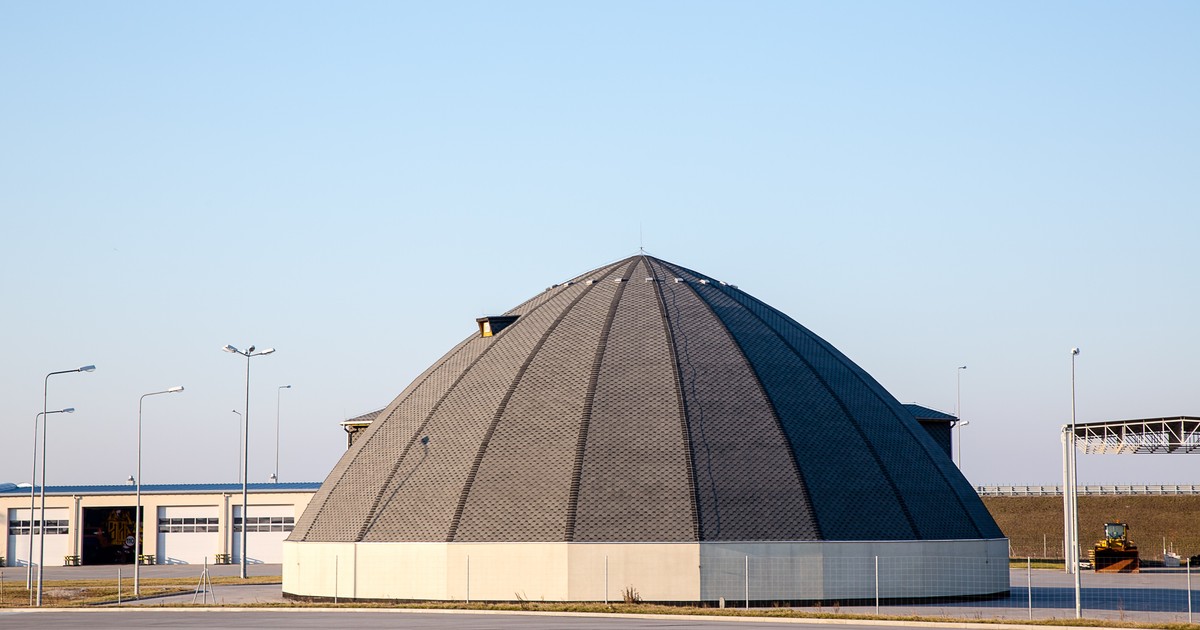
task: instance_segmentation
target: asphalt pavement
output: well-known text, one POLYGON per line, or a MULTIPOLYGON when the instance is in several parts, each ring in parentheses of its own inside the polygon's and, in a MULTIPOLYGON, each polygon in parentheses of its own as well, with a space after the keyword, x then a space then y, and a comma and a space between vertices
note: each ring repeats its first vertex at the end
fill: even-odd
POLYGON ((751 630, 757 628, 805 628, 829 630, 829 623, 835 623, 839 630, 872 630, 909 625, 903 622, 885 623, 828 622, 784 619, 760 620, 687 616, 629 616, 473 611, 428 611, 345 609, 336 611, 305 609, 127 609, 61 610, 40 612, 16 610, 0 611, 0 628, 40 629, 45 628, 218 628, 255 630, 276 629, 302 630, 335 628, 376 630, 386 628, 453 630, 594 630, 605 629, 634 630, 662 630, 674 628, 697 628, 703 630, 751 630))

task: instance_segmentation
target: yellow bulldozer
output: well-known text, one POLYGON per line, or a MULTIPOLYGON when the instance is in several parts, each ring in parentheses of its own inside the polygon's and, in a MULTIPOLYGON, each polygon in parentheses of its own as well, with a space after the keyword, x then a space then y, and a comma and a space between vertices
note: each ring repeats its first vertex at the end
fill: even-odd
POLYGON ((1098 572, 1135 573, 1140 572, 1140 564, 1137 546, 1128 539, 1128 524, 1119 522, 1105 524, 1105 538, 1094 545, 1092 562, 1094 570, 1098 572))

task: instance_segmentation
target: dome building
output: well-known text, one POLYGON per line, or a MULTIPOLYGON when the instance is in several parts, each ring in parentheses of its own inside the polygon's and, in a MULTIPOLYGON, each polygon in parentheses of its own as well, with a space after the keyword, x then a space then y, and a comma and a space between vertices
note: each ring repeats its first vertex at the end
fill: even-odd
POLYGON ((284 593, 292 597, 379 600, 617 601, 628 587, 650 602, 850 600, 878 595, 886 598, 990 595, 1008 591, 1007 541, 968 482, 917 419, 863 370, 811 331, 736 287, 649 255, 635 255, 553 286, 501 316, 481 318, 475 331, 408 385, 354 441, 309 504, 284 546, 284 593))

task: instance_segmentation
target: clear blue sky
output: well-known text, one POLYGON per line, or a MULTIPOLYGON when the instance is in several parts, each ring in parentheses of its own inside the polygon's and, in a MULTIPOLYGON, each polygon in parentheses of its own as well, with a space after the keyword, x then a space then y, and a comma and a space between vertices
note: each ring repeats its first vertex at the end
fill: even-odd
MULTIPOLYGON (((823 335, 901 399, 954 411, 956 365, 967 364, 962 381, 965 472, 973 483, 1056 483, 1061 479, 1058 427, 1070 417, 1070 347, 1079 345, 1079 421, 1200 414, 1196 239, 1200 226, 1200 3, 1034 2, 160 3, 5 3, 0 10, 0 239, 0 420, 5 434, 0 481, 27 481, 33 424, 45 373, 95 362, 98 371, 51 378, 50 407, 76 406, 78 413, 51 417, 49 483, 119 483, 133 472, 138 396, 182 383, 187 392, 145 400, 144 482, 235 481, 244 362, 220 346, 275 346, 277 354, 253 360, 250 479, 264 482, 273 468, 277 385, 292 384, 282 395, 282 480, 322 481, 345 445, 338 421, 386 405, 420 371, 475 328, 474 317, 507 309, 551 284, 639 249, 736 284, 823 335)), ((1200 456, 1081 458, 1080 481, 1200 483, 1200 456)))

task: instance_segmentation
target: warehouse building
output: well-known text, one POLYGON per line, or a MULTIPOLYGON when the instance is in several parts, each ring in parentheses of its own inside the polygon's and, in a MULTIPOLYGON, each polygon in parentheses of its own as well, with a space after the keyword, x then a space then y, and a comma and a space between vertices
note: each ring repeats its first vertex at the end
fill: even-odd
MULTIPOLYGON (((143 564, 241 563, 242 484, 161 484, 141 486, 143 564)), ((72 565, 125 564, 134 562, 135 488, 132 484, 100 486, 47 486, 45 496, 45 565, 72 565)), ((278 563, 282 561, 281 542, 290 534, 296 520, 318 488, 318 483, 256 483, 248 485, 249 503, 247 530, 247 563, 278 563)), ((34 538, 33 557, 36 565, 40 547, 40 495, 31 520, 30 486, 3 483, 0 487, 0 508, 6 516, 4 566, 29 566, 31 531, 34 538)))
POLYGON ((994 595, 1008 591, 1007 540, 948 455, 949 419, 916 416, 845 355, 790 318, 730 284, 653 257, 638 254, 551 286, 503 315, 479 318, 471 334, 414 380, 383 410, 348 426, 352 444, 308 505, 284 546, 283 589, 288 597, 372 600, 485 600, 612 601, 632 589, 646 602, 847 601, 855 599, 994 595))

